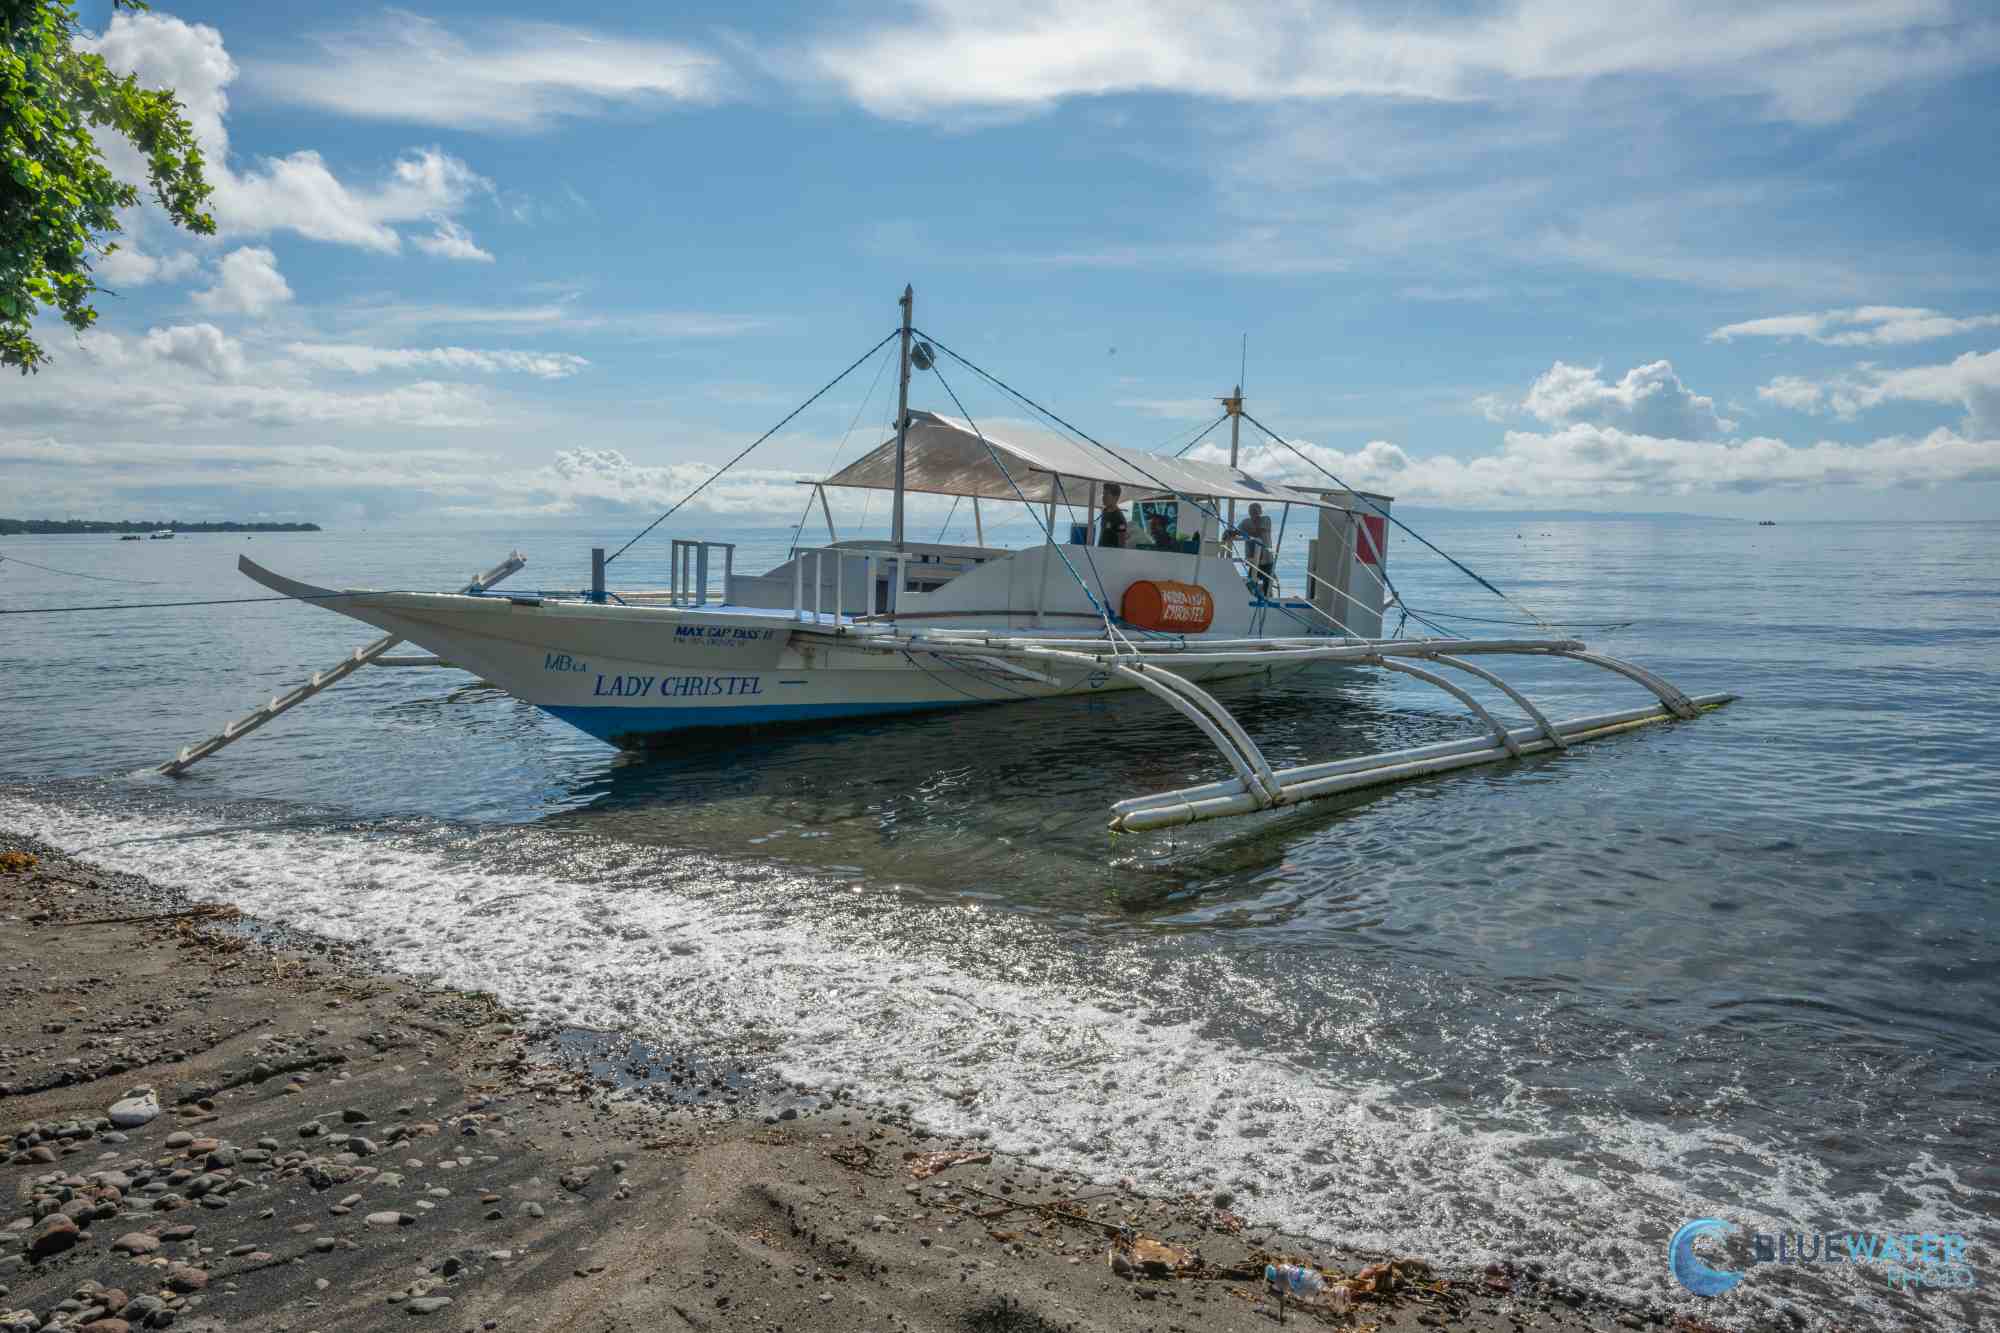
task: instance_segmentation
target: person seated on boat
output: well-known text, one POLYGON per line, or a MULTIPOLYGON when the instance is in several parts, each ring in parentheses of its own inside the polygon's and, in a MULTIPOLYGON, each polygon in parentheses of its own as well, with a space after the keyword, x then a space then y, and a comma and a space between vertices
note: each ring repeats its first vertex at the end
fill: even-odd
POLYGON ((1239 530, 1245 538, 1245 558, 1253 570, 1252 583, 1258 592, 1268 594, 1274 584, 1275 553, 1272 544, 1272 527, 1270 518, 1263 513, 1261 504, 1253 502, 1249 506, 1248 515, 1239 530))
POLYGON ((1180 550, 1179 545, 1164 513, 1153 512, 1148 519, 1148 541, 1155 548, 1161 550, 1180 550))
POLYGON ((1128 521, 1121 505, 1122 490, 1116 483, 1106 483, 1103 493, 1103 509, 1100 516, 1098 545, 1105 547, 1126 547, 1128 540, 1128 521))

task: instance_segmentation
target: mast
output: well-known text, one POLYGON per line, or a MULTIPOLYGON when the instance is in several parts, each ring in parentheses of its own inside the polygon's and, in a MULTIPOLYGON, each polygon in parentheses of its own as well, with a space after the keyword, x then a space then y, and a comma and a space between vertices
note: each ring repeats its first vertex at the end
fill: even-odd
MULTIPOLYGON (((1230 465, 1233 470, 1238 466, 1240 426, 1243 397, 1240 383, 1235 387, 1233 395, 1222 400, 1231 421, 1230 465)), ((1236 525, 1236 499, 1232 497, 1228 501, 1227 521, 1232 529, 1236 525)))
POLYGON ((892 539, 895 549, 900 552, 904 549, 905 466, 906 446, 909 424, 908 401, 911 373, 911 347, 913 304, 913 286, 907 285, 900 301, 902 320, 900 335, 900 367, 892 528, 892 539))

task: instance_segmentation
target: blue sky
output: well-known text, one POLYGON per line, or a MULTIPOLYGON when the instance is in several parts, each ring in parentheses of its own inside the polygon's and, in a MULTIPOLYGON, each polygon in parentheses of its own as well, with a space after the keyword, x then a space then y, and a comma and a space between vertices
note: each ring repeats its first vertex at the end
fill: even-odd
MULTIPOLYGON (((1989 8, 1932 0, 1799 4, 1279 4, 1234 9, 1123 0, 925 1, 860 7, 621 6, 380 8, 223 5, 137 16, 82 10, 108 60, 180 89, 218 171, 216 238, 176 235, 150 207, 130 215, 122 252, 102 262, 101 330, 80 341, 48 324, 54 366, 7 388, 0 447, 13 512, 474 523, 619 519, 658 509, 762 431, 893 325, 902 283, 917 285, 919 324, 1105 439, 1146 448, 1186 439, 1217 413, 1247 335, 1250 409, 1350 480, 1434 506, 1689 511, 1759 517, 2000 518, 2000 178, 1991 161, 2000 93, 2000 26, 1989 8)), ((894 402, 872 363, 705 497, 703 512, 789 519, 803 476, 881 439, 894 402)), ((1003 401, 956 376, 968 409, 998 432, 1029 429, 1003 401)), ((914 404, 951 411, 934 378, 919 378, 914 404)), ((1252 466, 1302 477, 1295 459, 1258 452, 1252 466)))

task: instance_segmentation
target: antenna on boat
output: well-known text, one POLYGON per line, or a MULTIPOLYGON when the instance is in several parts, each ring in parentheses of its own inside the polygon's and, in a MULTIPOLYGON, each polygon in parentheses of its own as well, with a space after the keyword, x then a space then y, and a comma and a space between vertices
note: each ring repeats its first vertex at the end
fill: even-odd
POLYGON ((913 286, 907 284, 899 303, 902 311, 902 323, 900 331, 900 365, 892 529, 892 541, 895 549, 900 552, 904 546, 905 468, 907 438, 910 424, 908 402, 911 373, 911 352, 913 301, 913 286))

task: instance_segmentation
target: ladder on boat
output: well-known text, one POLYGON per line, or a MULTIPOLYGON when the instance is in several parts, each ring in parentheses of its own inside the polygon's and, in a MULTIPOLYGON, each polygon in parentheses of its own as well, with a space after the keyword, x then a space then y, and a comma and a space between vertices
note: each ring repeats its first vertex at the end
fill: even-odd
MULTIPOLYGON (((334 667, 315 673, 303 684, 224 726, 221 731, 199 742, 182 748, 176 757, 156 767, 157 772, 166 776, 179 776, 196 763, 212 755, 368 665, 408 667, 445 665, 438 657, 387 657, 388 652, 404 640, 393 633, 353 650, 334 667)), ((480 592, 511 576, 526 564, 526 557, 515 551, 503 562, 475 578, 462 590, 468 594, 480 592)))

